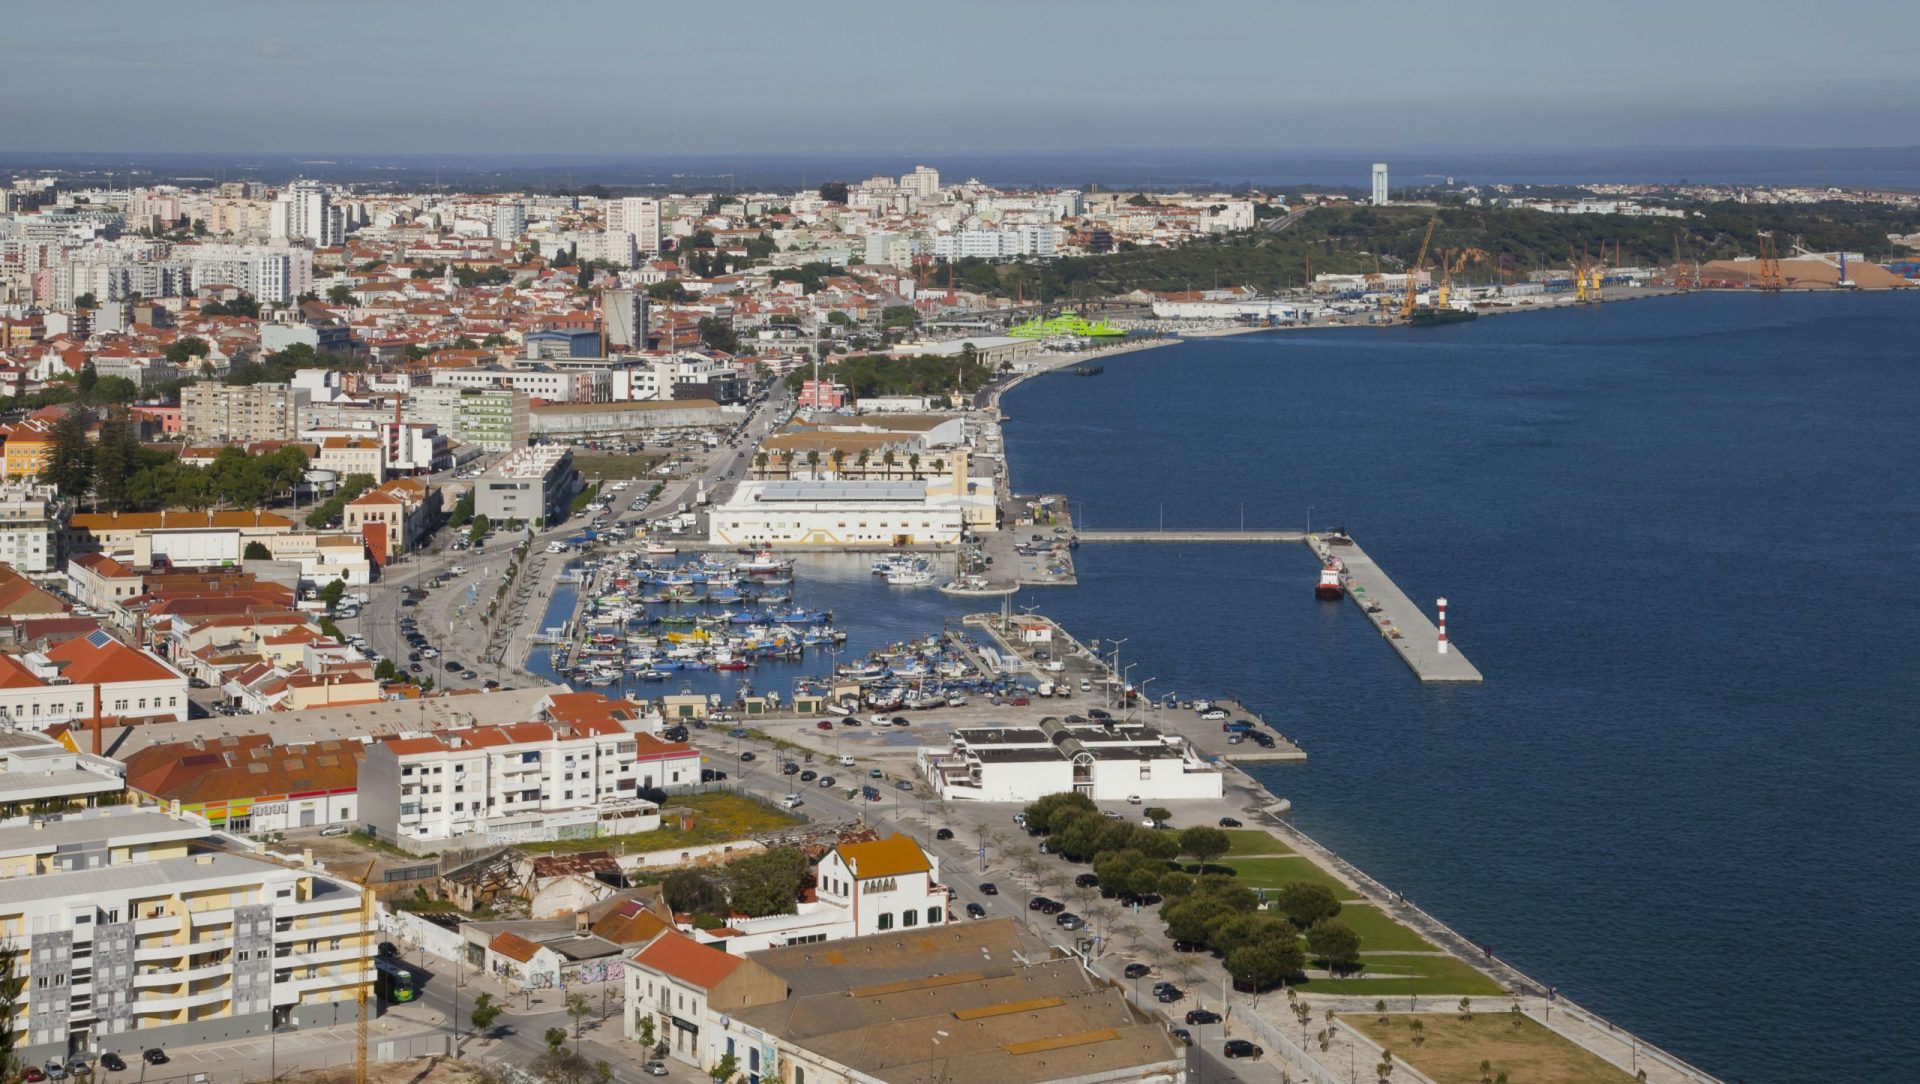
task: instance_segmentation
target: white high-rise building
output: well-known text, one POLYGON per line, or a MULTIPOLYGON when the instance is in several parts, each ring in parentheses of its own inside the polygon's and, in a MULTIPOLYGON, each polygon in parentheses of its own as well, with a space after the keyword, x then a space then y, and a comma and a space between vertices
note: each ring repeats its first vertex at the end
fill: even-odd
POLYGON ((491 234, 493 240, 510 243, 519 239, 526 230, 526 216, 524 204, 514 201, 495 204, 492 217, 491 234))
POLYGON ((344 239, 344 215, 341 209, 333 204, 325 187, 317 181, 301 180, 292 183, 276 200, 270 212, 270 235, 275 240, 309 239, 318 247, 333 247, 341 245, 344 239))
POLYGON ((1388 164, 1376 162, 1372 167, 1372 187, 1370 203, 1375 206, 1383 206, 1388 204, 1388 164))
POLYGON ((921 199, 930 199, 936 196, 940 189, 939 172, 931 167, 917 166, 911 173, 903 175, 900 180, 900 188, 921 199))
POLYGON ((605 214, 607 233, 625 233, 632 236, 634 245, 640 253, 646 256, 659 256, 662 244, 659 200, 639 197, 623 197, 607 200, 605 214))

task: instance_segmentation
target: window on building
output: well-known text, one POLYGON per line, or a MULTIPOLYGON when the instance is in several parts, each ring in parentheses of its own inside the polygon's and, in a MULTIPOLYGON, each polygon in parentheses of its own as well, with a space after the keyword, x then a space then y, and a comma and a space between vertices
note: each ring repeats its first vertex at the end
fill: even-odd
POLYGON ((877 926, 880 931, 887 931, 892 929, 894 924, 893 915, 890 913, 881 913, 878 918, 877 926))
POLYGON ((907 910, 902 912, 901 918, 903 927, 913 927, 917 925, 918 921, 918 912, 913 910, 907 910))
POLYGON ((936 925, 940 923, 943 917, 942 913, 943 909, 937 906, 930 906, 927 910, 927 921, 929 925, 936 925))

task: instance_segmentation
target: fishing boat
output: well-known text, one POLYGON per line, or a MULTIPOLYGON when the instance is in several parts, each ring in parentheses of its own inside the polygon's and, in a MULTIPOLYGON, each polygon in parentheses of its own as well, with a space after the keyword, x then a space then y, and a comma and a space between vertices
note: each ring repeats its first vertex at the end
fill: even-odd
POLYGON ((1319 581, 1316 587, 1316 598, 1327 601, 1338 601, 1344 597, 1345 591, 1340 575, 1340 570, 1331 565, 1322 568, 1319 581))
POLYGON ((934 583, 934 576, 924 568, 904 568, 886 574, 886 582, 892 586, 903 586, 914 587, 927 586, 934 583))
POLYGON ((663 541, 652 541, 646 546, 644 552, 650 555, 673 555, 677 553, 677 548, 663 541))

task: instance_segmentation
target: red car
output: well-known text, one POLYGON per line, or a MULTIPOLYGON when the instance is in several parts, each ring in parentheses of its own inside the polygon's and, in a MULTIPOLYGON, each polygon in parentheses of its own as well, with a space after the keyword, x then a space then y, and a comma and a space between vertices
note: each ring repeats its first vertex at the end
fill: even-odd
POLYGON ((831 731, 833 728, 833 724, 829 721, 823 721, 816 722, 817 729, 827 731, 831 731))
POLYGON ((1020 695, 1008 699, 1006 703, 1011 706, 1028 706, 1030 703, 1030 698, 1024 695, 1020 695))

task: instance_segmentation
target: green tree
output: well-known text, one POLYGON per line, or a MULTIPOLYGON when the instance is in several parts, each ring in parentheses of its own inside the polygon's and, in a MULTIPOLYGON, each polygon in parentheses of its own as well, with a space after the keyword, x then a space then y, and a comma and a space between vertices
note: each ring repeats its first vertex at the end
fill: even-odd
POLYGON ((810 472, 810 476, 817 477, 818 473, 818 468, 821 461, 821 455, 817 448, 807 450, 806 457, 810 472))
POLYGON ((403 675, 396 664, 390 659, 383 658, 376 666, 374 670, 374 676, 379 680, 385 682, 396 682, 402 680, 403 675))
POLYGON ((76 385, 79 397, 83 400, 88 400, 99 381, 99 375, 93 362, 89 360, 84 365, 76 380, 76 385))
POLYGON ((91 291, 78 294, 74 300, 75 308, 81 310, 92 310, 98 308, 98 301, 95 294, 91 291))
POLYGON ((543 1041, 547 1049, 547 1054, 556 1056, 562 1053, 567 1039, 565 1029, 556 1027, 548 1027, 543 1034, 543 1041))
POLYGON ((1225 963, 1227 970, 1237 985, 1256 990, 1263 990, 1300 972, 1305 960, 1297 942, 1292 936, 1280 937, 1267 936, 1241 945, 1227 952, 1225 963))
POLYGON ((670 908, 676 912, 690 913, 717 910, 727 904, 725 889, 703 871, 696 869, 683 869, 669 873, 662 882, 662 893, 670 908))
POLYGON ((89 439, 89 422, 86 410, 76 407, 63 413, 52 430, 52 446, 49 452, 47 469, 42 473, 42 479, 56 486, 62 495, 77 501, 91 490, 93 478, 93 451, 89 439))
POLYGON ((1337 921, 1326 919, 1315 923, 1306 931, 1306 943, 1308 952, 1322 961, 1330 972, 1340 974, 1357 970, 1360 963, 1360 938, 1351 928, 1337 921))
POLYGON ((1164 825, 1173 815, 1171 810, 1166 807, 1155 806, 1143 809, 1143 816, 1157 825, 1164 825))
POLYGON ((848 199, 848 183, 841 181, 829 181, 819 185, 818 192, 819 198, 830 203, 845 204, 848 199))
POLYGON ((725 867, 730 908, 753 917, 794 913, 808 868, 806 854, 797 848, 779 847, 737 860, 725 867))
POLYGON ((1190 894, 1194 888, 1195 878, 1191 875, 1178 871, 1168 871, 1159 878, 1157 892, 1167 900, 1177 900, 1190 894))
POLYGON ((470 489, 458 497, 448 521, 448 526, 454 529, 458 529, 468 526, 474 518, 475 496, 474 492, 470 489))
POLYGON ((165 351, 167 360, 177 365, 189 366, 197 359, 203 359, 209 356, 210 346, 205 339, 194 336, 185 336, 168 345, 165 351))
POLYGON ((592 1006, 584 996, 578 993, 572 993, 567 995, 564 1009, 573 1022, 575 1045, 577 1054, 582 1033, 583 1020, 592 1013, 592 1006))
POLYGON ((1195 826, 1184 829, 1180 834, 1179 843, 1181 853, 1193 856, 1204 869, 1209 862, 1226 854, 1231 846, 1231 839, 1222 829, 1206 826, 1195 826))
MULTIPOLYGON (((0 1019, 15 1021, 19 1010, 19 999, 26 986, 27 976, 19 971, 23 953, 10 940, 0 945, 0 1019)), ((0 1027, 0 1080, 13 1081, 19 1079, 22 1068, 16 1045, 19 1037, 11 1026, 0 1027)))
POLYGON ((657 1038, 656 1027, 652 1012, 642 1011, 638 1020, 637 1029, 643 1051, 650 1051, 654 1048, 657 1038))
POLYGON ((328 289, 327 294, 328 301, 335 305, 350 305, 354 299, 354 294, 351 286, 346 284, 336 284, 328 289))
POLYGON ((468 538, 470 543, 477 544, 491 531, 492 525, 489 517, 484 514, 477 514, 473 516, 468 538))
POLYGON ((740 342, 730 319, 716 316, 701 317, 698 324, 701 343, 710 349, 732 354, 740 352, 740 342))
POLYGON ((1341 906, 1331 890, 1324 885, 1311 882, 1291 882, 1280 887, 1273 897, 1273 907, 1300 928, 1307 929, 1316 923, 1332 918, 1338 914, 1341 906))
POLYGON ((483 992, 476 996, 468 1018, 477 1036, 487 1037, 504 1011, 502 1007, 494 1002, 491 993, 483 992))
POLYGON ((267 546, 260 542, 255 540, 248 542, 243 553, 243 560, 271 560, 272 555, 267 546))
POLYGON ((332 613, 337 607, 346 590, 345 580, 335 579, 321 588, 318 593, 318 598, 326 604, 327 613, 332 613))
POLYGON ((132 426, 123 413, 107 416, 102 423, 92 455, 93 474, 92 485, 97 499, 112 511, 121 511, 130 507, 130 496, 134 475, 139 466, 141 450, 132 426))
POLYGON ((826 319, 829 324, 842 327, 851 325, 852 320, 846 312, 837 309, 829 312, 826 319))
POLYGON ((708 1072, 715 1084, 728 1084, 738 1072, 738 1063, 735 1055, 730 1052, 723 1055, 720 1059, 708 1072))
POLYGON ((918 318, 917 309, 912 305, 903 305, 884 306, 881 313, 881 323, 883 328, 910 328, 916 325, 918 318))

